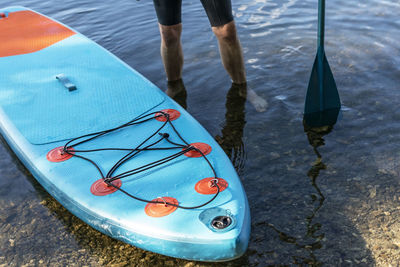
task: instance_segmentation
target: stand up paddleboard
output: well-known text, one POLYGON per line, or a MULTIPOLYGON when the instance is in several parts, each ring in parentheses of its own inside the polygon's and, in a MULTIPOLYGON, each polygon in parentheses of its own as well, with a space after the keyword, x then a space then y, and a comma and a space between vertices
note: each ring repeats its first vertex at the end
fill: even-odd
POLYGON ((246 196, 240 181, 229 159, 207 131, 183 109, 142 76, 103 48, 74 30, 43 15, 23 7, 0 8, 0 127, 1 133, 15 153, 43 187, 67 209, 94 228, 112 237, 146 250, 174 257, 204 261, 226 261, 241 256, 246 250, 250 232, 250 214, 246 196))

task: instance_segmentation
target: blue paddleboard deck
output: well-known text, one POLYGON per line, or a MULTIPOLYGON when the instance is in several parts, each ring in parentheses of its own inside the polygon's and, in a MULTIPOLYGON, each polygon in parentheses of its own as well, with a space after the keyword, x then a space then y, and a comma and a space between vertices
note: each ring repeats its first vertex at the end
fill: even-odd
POLYGON ((246 250, 250 232, 250 216, 246 195, 231 162, 209 133, 182 108, 141 75, 103 48, 72 29, 43 15, 23 7, 0 8, 0 70, 0 131, 19 158, 46 190, 71 212, 96 229, 112 237, 144 249, 173 257, 205 261, 224 261, 240 257, 246 250), (120 182, 113 192, 104 194, 93 193, 93 186, 108 173, 112 174, 111 178, 120 182), (205 143, 211 148, 204 155, 193 157, 185 155, 181 152, 192 143, 205 143), (220 178, 221 193, 205 193, 201 191, 212 183, 198 183, 206 178, 215 182, 216 177, 220 178), (172 110, 180 115, 169 122, 156 119, 160 111, 172 110), (214 225, 215 218, 228 217, 227 226, 220 229, 214 225), (186 207, 201 207, 188 209, 147 202, 152 201, 173 203, 186 207), (67 159, 54 162, 50 155, 55 151, 67 159), (84 142, 78 137, 97 132, 97 137, 84 142), (131 121, 136 122, 111 132, 103 132, 131 121), (129 155, 134 155, 113 171, 114 166, 129 155), (171 159, 152 167, 152 163, 166 158, 171 159), (63 146, 67 152, 53 149, 63 146), (165 207, 170 210, 164 215, 165 207), (147 146, 152 149, 140 150, 147 146))
MULTIPOLYGON (((134 118, 148 111, 163 102, 165 97, 160 93, 158 88, 136 73, 132 75, 132 71, 102 48, 78 34, 72 34, 71 36, 33 53, 3 57, 0 62, 2 91, 1 104, 3 110, 29 142, 36 144, 43 144, 68 139, 88 133, 113 128, 134 118), (77 90, 69 91, 56 77, 61 74, 65 75, 76 86, 77 90)), ((26 26, 14 29, 16 36, 30 30, 38 26, 25 21, 26 26)), ((0 19, 0 27, 13 19, 14 13, 33 12, 24 10, 9 13, 7 18, 0 19)), ((0 31, 1 42, 10 42, 12 47, 13 40, 0 31)), ((25 19, 32 15, 28 13, 15 19, 25 19)), ((27 47, 34 41, 21 40, 27 47)), ((40 19, 36 22, 40 27, 40 19)))

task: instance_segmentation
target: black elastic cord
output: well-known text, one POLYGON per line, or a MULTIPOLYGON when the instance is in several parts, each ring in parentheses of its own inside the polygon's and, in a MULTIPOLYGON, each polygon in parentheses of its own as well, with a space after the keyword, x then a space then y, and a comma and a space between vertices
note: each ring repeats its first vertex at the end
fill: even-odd
POLYGON ((210 203, 217 197, 220 192, 220 188, 216 179, 213 182, 212 186, 217 188, 217 191, 211 199, 204 203, 198 206, 188 207, 162 201, 156 201, 143 199, 133 195, 119 187, 114 185, 112 182, 118 179, 122 179, 151 169, 167 163, 190 151, 194 150, 201 154, 211 169, 215 179, 217 176, 216 172, 212 165, 202 151, 192 146, 184 140, 172 123, 170 119, 169 114, 162 111, 158 111, 147 114, 141 116, 117 127, 106 130, 88 134, 69 140, 64 146, 63 151, 71 155, 85 160, 92 164, 98 171, 106 184, 115 188, 132 198, 146 203, 165 204, 184 209, 194 209, 202 207, 210 203), (103 136, 125 128, 131 126, 138 125, 160 117, 165 117, 167 121, 153 133, 143 141, 136 148, 101 148, 86 150, 75 150, 75 148, 80 145, 91 141, 103 136), (128 171, 113 176, 117 169, 134 157, 144 151, 167 150, 171 150, 174 149, 181 149, 181 151, 171 155, 128 171), (129 152, 126 154, 113 165, 105 176, 99 165, 89 158, 76 154, 79 153, 83 153, 105 151, 125 151, 129 152), (170 135, 167 133, 163 133, 159 132, 168 124, 170 125, 174 132, 184 144, 180 144, 169 140, 170 135), (154 148, 153 146, 160 143, 164 139, 174 147, 166 147, 154 148), (157 135, 159 133, 160 138, 150 144, 145 145, 150 139, 157 135), (70 149, 72 146, 74 149, 70 149))

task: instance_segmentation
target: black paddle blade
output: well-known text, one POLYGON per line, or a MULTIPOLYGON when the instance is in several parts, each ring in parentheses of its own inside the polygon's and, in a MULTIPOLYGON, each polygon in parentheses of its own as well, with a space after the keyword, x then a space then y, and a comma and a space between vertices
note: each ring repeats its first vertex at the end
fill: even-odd
POLYGON ((314 62, 310 78, 306 97, 305 106, 305 114, 309 114, 318 112, 322 112, 326 110, 335 109, 340 109, 341 105, 339 95, 334 78, 325 55, 326 54, 319 50, 318 52, 314 62), (320 55, 318 53, 322 53, 323 57, 322 64, 320 63, 321 61, 317 59, 320 55))
POLYGON ((308 126, 312 127, 333 126, 337 121, 339 114, 340 108, 334 108, 332 109, 327 109, 321 112, 316 112, 312 113, 304 114, 303 120, 308 126))

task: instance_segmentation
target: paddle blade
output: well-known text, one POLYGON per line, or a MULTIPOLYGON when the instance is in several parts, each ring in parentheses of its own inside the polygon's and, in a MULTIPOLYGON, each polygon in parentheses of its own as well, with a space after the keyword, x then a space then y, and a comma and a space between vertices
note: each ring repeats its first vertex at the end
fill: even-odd
POLYGON ((312 127, 333 126, 337 121, 340 109, 341 108, 335 108, 331 109, 327 109, 321 112, 317 112, 304 114, 303 120, 308 126, 312 127))
POLYGON ((324 52, 319 51, 315 59, 312 70, 310 78, 306 97, 305 106, 305 114, 320 112, 331 109, 340 109, 341 105, 339 95, 334 78, 324 52), (323 60, 318 60, 321 55, 318 54, 323 53, 323 60))

